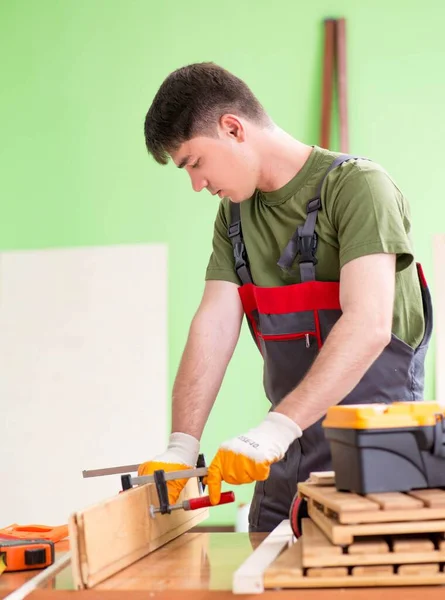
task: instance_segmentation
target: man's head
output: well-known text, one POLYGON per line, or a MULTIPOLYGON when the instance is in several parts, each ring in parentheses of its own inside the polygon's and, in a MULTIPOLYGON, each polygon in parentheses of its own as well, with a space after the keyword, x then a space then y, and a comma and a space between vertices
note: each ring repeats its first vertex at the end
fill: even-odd
POLYGON ((259 131, 272 127, 272 121, 247 85, 240 79, 226 70, 212 63, 197 63, 177 69, 165 79, 155 97, 145 119, 145 137, 147 149, 159 164, 167 164, 170 155, 178 167, 186 169, 190 176, 194 191, 200 191, 206 188, 213 194, 229 197, 237 203, 250 197, 256 189, 260 172, 260 161, 255 140, 259 131))

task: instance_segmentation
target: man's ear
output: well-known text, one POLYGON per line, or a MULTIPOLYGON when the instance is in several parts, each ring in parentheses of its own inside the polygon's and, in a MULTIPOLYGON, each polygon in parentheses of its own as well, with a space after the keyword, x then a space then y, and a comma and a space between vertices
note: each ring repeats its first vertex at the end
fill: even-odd
POLYGON ((218 131, 221 138, 229 137, 233 141, 241 142, 245 141, 246 133, 243 123, 237 116, 230 114, 225 114, 220 117, 218 125, 218 131))

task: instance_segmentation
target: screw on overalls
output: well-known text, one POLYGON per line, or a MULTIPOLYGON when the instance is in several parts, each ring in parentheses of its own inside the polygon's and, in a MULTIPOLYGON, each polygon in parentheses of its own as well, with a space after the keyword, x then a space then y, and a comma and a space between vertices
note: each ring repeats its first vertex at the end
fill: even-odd
MULTIPOLYGON (((243 239, 239 204, 231 203, 231 223, 227 231, 233 246, 236 271, 242 283, 239 293, 252 336, 264 360, 264 386, 266 394, 273 407, 297 386, 308 371, 332 328, 342 314, 339 297, 340 283, 316 281, 315 273, 317 242, 316 226, 318 211, 322 209, 321 195, 323 184, 328 173, 344 162, 359 157, 340 155, 332 163, 319 184, 316 197, 308 202, 306 222, 297 228, 277 263, 281 269, 290 270, 294 261, 298 260, 301 283, 272 287, 259 287, 253 282, 249 268, 248 258, 243 239)), ((432 309, 431 298, 421 265, 416 264, 421 288, 425 321, 425 332, 421 343, 415 350, 392 333, 390 342, 350 394, 343 399, 341 404, 347 404, 423 400, 424 360, 432 330, 432 309)), ((293 442, 282 460, 272 465, 269 479, 256 483, 249 519, 250 531, 271 531, 278 523, 287 518, 297 483, 308 478, 311 471, 332 470, 329 445, 323 432, 321 419, 305 430, 303 436, 293 442)))

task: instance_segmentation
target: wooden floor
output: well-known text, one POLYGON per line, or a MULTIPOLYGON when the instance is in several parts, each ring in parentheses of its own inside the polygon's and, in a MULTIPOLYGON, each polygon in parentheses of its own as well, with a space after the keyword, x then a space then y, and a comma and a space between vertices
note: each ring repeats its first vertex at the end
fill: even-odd
MULTIPOLYGON (((46 587, 26 597, 32 600, 115 600, 122 597, 122 591, 129 600, 146 600, 150 590, 150 600, 163 600, 167 598, 177 598, 183 600, 222 600, 231 596, 232 575, 264 538, 264 534, 230 533, 204 533, 190 532, 183 535, 90 590, 73 592, 73 581, 69 567, 57 575, 46 587)), ((442 600, 445 596, 445 587, 436 587, 343 589, 309 589, 265 592, 262 596, 266 600, 274 598, 312 600, 395 600, 399 598, 405 600, 442 600)), ((0 577, 0 599, 4 597, 37 572, 3 573, 0 577)), ((58 555, 68 550, 68 541, 57 543, 58 555)), ((259 597, 251 595, 252 600, 259 597)))

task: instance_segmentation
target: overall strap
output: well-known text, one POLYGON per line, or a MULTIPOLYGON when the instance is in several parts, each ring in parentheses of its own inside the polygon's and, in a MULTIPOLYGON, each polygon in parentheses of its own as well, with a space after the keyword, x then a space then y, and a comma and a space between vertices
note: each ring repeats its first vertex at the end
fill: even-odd
POLYGON ((321 191, 326 178, 331 171, 343 163, 352 159, 358 159, 363 157, 354 156, 345 154, 338 157, 333 161, 325 173, 320 182, 315 197, 308 202, 306 208, 307 216, 304 224, 299 226, 291 238, 284 250, 277 264, 281 268, 285 270, 290 270, 298 254, 300 255, 298 259, 301 282, 315 281, 315 266, 317 263, 316 254, 318 239, 315 230, 318 213, 322 206, 321 199, 321 191))
POLYGON ((253 283, 247 261, 247 256, 242 234, 240 207, 239 203, 230 202, 231 222, 228 228, 228 236, 232 243, 235 262, 235 269, 239 278, 243 285, 249 283, 253 283))

